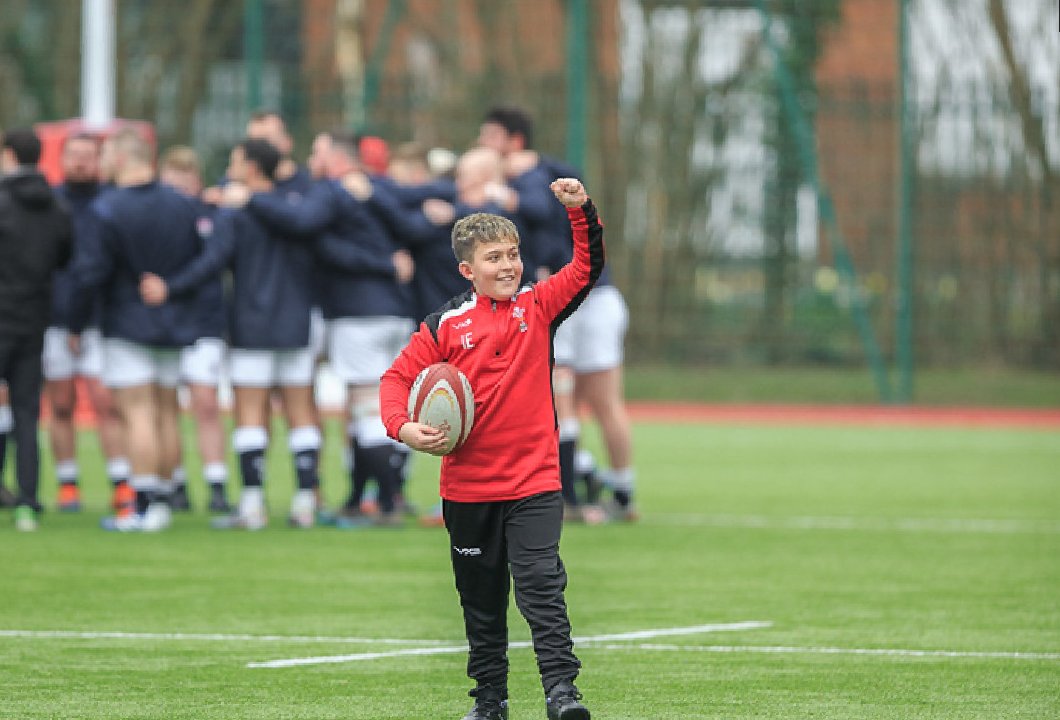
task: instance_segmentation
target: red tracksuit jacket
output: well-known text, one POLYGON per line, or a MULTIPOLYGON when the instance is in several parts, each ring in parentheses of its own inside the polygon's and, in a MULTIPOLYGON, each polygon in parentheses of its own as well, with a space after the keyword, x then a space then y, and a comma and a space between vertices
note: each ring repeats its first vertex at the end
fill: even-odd
POLYGON ((552 395, 552 338, 557 326, 573 312, 586 296, 604 267, 603 231, 591 200, 580 208, 567 208, 574 236, 574 256, 571 262, 543 282, 523 286, 511 300, 499 301, 469 291, 456 297, 426 319, 382 379, 380 391, 382 418, 390 437, 397 439, 400 428, 409 420, 407 405, 410 389, 419 371, 431 364, 443 361, 452 363, 468 377, 475 399, 474 426, 464 445, 442 459, 440 497, 457 502, 486 502, 512 500, 560 489, 558 457, 558 431, 552 395))

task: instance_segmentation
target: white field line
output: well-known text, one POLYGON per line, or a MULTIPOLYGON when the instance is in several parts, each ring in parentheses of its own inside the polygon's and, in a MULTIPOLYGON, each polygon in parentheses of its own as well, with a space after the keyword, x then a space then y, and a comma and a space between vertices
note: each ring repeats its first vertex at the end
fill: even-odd
MULTIPOLYGON (((462 653, 467 651, 467 645, 454 645, 443 647, 413 648, 383 652, 371 652, 331 656, 323 656, 285 659, 247 663, 247 668, 283 668, 310 665, 342 663, 405 656, 419 656, 462 653)), ((624 633, 579 637, 573 639, 578 644, 630 639, 645 639, 655 637, 675 636, 725 631, 734 631, 770 627, 773 623, 765 621, 746 621, 744 622, 715 624, 636 631, 624 633)), ((509 643, 509 649, 529 648, 532 643, 525 641, 509 643)))
POLYGON ((922 658, 956 658, 1060 661, 1060 653, 1014 651, 1010 652, 928 650, 872 648, 803 647, 789 646, 689 646, 644 643, 640 644, 606 644, 594 646, 598 649, 618 651, 636 650, 674 652, 737 653, 850 655, 922 658))
POLYGON ((886 532, 971 533, 994 534, 1060 534, 1060 522, 1007 519, 887 518, 873 517, 732 515, 724 514, 645 514, 641 519, 642 524, 675 526, 731 528, 802 530, 838 530, 886 532))
POLYGON ((295 643, 362 644, 405 645, 418 645, 445 644, 446 641, 417 639, 353 637, 307 636, 236 634, 153 633, 102 631, 0 630, 0 638, 101 639, 174 641, 295 643))

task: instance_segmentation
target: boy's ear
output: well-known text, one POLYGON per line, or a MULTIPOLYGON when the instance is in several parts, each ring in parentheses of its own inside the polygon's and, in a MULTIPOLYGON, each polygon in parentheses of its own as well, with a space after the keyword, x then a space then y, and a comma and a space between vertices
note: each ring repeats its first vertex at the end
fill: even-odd
POLYGON ((473 280, 473 271, 470 264, 466 261, 460 261, 458 268, 461 275, 466 279, 470 281, 473 280))

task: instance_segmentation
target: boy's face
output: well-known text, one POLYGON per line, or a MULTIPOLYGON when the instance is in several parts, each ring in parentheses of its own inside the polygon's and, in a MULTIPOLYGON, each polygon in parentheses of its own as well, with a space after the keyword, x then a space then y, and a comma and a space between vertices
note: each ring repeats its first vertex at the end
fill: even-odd
POLYGON ((461 260, 459 267, 461 274, 473 283, 476 293, 497 300, 509 300, 519 288, 523 269, 518 243, 513 238, 504 238, 496 242, 478 243, 475 247, 471 262, 461 260))

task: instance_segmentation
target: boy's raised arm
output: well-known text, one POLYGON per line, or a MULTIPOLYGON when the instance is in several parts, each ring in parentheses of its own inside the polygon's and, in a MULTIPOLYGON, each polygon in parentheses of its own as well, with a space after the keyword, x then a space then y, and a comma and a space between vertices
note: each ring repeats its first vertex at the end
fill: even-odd
POLYGON ((558 200, 567 208, 581 207, 589 198, 587 193, 581 181, 574 178, 559 178, 551 183, 550 188, 558 200))
POLYGON ((537 284, 538 297, 546 314, 555 322, 562 322, 578 307, 601 274, 605 261, 603 230, 598 218, 596 210, 581 181, 573 178, 561 178, 554 181, 550 186, 554 195, 565 207, 570 222, 574 244, 572 260, 551 277, 537 284))

